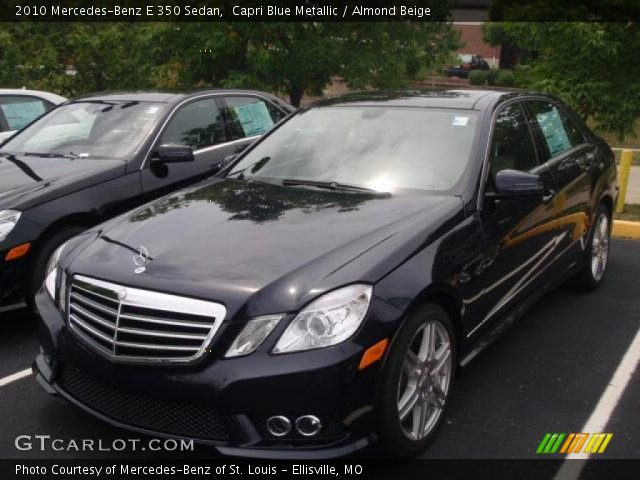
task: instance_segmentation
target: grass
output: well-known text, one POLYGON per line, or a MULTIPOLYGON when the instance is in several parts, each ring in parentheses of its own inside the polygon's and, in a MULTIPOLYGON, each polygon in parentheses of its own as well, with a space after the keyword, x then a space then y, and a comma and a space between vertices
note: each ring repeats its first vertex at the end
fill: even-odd
POLYGON ((614 213, 614 219, 620 220, 631 221, 640 221, 640 204, 627 204, 623 213, 614 213))
MULTIPOLYGON (((632 165, 636 166, 640 166, 640 152, 633 152, 632 165)), ((614 154, 616 159, 616 162, 619 166, 622 152, 622 151, 618 150, 614 150, 614 154)))
MULTIPOLYGON (((633 131, 623 139, 619 140, 616 135, 607 133, 597 132, 611 147, 622 148, 640 149, 640 121, 637 122, 633 131)), ((632 165, 640 166, 640 152, 633 152, 633 156, 632 165)), ((617 163, 619 164, 622 151, 618 150, 614 150, 614 155, 615 153, 617 163)), ((590 129, 595 129, 596 124, 591 119, 587 123, 590 129)))
MULTIPOLYGON (((616 135, 602 132, 597 132, 600 136, 606 140, 611 146, 616 147, 640 149, 640 121, 635 123, 636 124, 632 132, 626 136, 621 140, 618 139, 616 135)), ((587 123, 590 128, 594 129, 596 125, 593 121, 588 121, 587 123)))

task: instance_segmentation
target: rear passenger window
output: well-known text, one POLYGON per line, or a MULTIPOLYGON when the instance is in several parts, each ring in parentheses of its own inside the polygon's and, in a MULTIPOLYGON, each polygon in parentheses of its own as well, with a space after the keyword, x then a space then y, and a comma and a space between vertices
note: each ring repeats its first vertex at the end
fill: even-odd
POLYGON ((224 140, 223 130, 220 112, 214 99, 209 98, 192 102, 185 105, 174 115, 162 136, 161 143, 166 144, 170 143, 182 145, 191 146, 194 150, 218 144, 224 140))
POLYGON ((0 108, 7 122, 9 130, 17 130, 21 129, 43 114, 49 109, 47 103, 41 99, 27 96, 4 96, 0 98, 0 108))
POLYGON ((227 108, 227 113, 231 134, 231 139, 235 140, 258 135, 262 135, 272 128, 272 126, 287 115, 269 102, 256 97, 244 96, 236 97, 225 97, 227 108))
POLYGON ((552 104, 540 101, 532 101, 527 103, 533 120, 539 129, 545 141, 549 156, 551 158, 575 147, 585 142, 583 135, 573 122, 560 110, 552 104))
POLYGON ((528 171, 538 166, 533 141, 523 111, 519 104, 511 104, 503 109, 498 115, 494 128, 490 152, 489 162, 491 174, 490 183, 498 172, 509 169, 515 170, 528 171))

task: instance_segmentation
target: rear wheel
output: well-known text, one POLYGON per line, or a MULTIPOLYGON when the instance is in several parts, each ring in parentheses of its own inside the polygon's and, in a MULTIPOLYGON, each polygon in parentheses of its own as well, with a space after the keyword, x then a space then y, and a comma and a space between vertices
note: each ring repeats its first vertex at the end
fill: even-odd
POLYGON ((32 259, 31 270, 31 276, 26 280, 25 292, 27 305, 35 312, 35 296, 45 280, 45 274, 47 271, 54 252, 59 246, 86 229, 87 228, 75 225, 62 228, 52 233, 50 237, 44 241, 35 253, 32 259))
POLYGON ((604 278, 608 261, 611 235, 611 214, 608 208, 601 204, 597 208, 591 230, 589 234, 585 260, 583 268, 578 277, 582 287, 588 290, 594 290, 600 286, 604 278))
POLYGON ((455 348, 452 324, 446 312, 437 304, 426 304, 415 312, 409 319, 396 338, 384 370, 378 402, 377 431, 382 447, 394 457, 412 457, 426 448, 435 434, 441 422, 449 400, 455 369, 455 348))

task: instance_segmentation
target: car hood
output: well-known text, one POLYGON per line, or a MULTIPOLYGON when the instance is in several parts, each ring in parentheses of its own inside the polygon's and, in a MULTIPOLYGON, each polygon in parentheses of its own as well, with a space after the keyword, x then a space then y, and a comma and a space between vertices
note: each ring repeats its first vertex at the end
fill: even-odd
POLYGON ((165 197, 90 232, 88 240, 74 244, 65 255, 71 274, 81 274, 125 285, 213 300, 223 303, 227 308, 227 318, 248 318, 258 315, 295 310, 323 292, 342 285, 360 281, 374 283, 417 251, 422 245, 463 219, 462 203, 459 197, 434 195, 400 196, 341 192, 218 179, 212 183, 165 197), (144 273, 135 273, 134 253, 143 246, 150 256, 144 273))
POLYGON ((113 160, 73 159, 61 157, 47 158, 15 155, 17 156, 0 156, 0 210, 11 208, 15 209, 24 210, 58 197, 86 187, 124 174, 126 163, 122 160, 113 160))

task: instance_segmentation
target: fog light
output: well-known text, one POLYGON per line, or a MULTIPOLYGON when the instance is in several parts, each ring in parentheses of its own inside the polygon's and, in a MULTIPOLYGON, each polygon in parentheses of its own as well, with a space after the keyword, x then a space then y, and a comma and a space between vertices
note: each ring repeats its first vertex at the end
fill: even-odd
POLYGON ((291 430, 291 421, 287 417, 281 416, 271 416, 267 421, 267 429, 271 435, 278 437, 282 437, 288 435, 291 430))
POLYGON ((322 425, 319 418, 313 415, 305 415, 298 418, 295 423, 295 427, 297 432, 301 435, 305 437, 311 437, 316 435, 321 431, 322 425))

